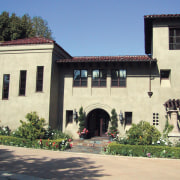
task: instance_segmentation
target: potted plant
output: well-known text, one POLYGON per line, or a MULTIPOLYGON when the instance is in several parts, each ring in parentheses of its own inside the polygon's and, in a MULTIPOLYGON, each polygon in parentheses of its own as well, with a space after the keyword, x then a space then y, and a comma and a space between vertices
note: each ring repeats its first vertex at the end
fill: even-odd
POLYGON ((79 134, 79 137, 84 139, 84 137, 85 139, 88 133, 88 131, 85 127, 85 113, 83 111, 83 107, 81 107, 79 111, 78 121, 79 123, 79 129, 77 133, 79 134))
POLYGON ((116 138, 117 138, 117 137, 119 133, 117 129, 117 125, 118 127, 117 122, 117 114, 115 110, 116 109, 112 109, 111 114, 111 126, 108 131, 107 133, 106 131, 106 135, 109 136, 109 137, 111 141, 116 138))

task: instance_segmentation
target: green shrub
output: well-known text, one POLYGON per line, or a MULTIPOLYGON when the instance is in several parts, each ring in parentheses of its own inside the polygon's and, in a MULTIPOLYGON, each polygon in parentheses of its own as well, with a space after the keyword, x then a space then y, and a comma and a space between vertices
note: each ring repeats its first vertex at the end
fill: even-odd
POLYGON ((108 150, 109 154, 114 154, 118 155, 131 156, 150 157, 154 157, 171 158, 180 158, 180 148, 178 147, 159 146, 141 145, 130 145, 118 144, 115 142, 108 144, 108 150))
POLYGON ((0 127, 0 135, 4 135, 9 136, 11 131, 8 126, 4 127, 0 127))
POLYGON ((68 138, 68 140, 64 139, 49 140, 40 139, 32 141, 29 139, 20 138, 9 136, 0 136, 0 144, 13 146, 24 147, 33 148, 37 148, 53 150, 65 150, 71 148, 71 144, 70 143, 68 138))
POLYGON ((39 138, 43 138, 44 134, 45 134, 45 130, 44 128, 45 124, 45 120, 43 118, 39 118, 39 116, 35 113, 37 112, 31 112, 33 113, 28 113, 26 116, 27 122, 25 122, 21 120, 20 121, 21 125, 17 130, 12 133, 13 136, 18 137, 19 137, 32 140, 32 141, 39 138))
POLYGON ((67 134, 62 132, 63 131, 53 129, 52 130, 50 126, 45 130, 44 139, 72 139, 72 137, 67 134))
POLYGON ((150 145, 154 142, 157 142, 159 139, 161 135, 161 133, 152 125, 150 125, 150 123, 143 121, 142 121, 137 124, 132 124, 132 126, 127 133, 128 140, 129 144, 135 145, 150 145))

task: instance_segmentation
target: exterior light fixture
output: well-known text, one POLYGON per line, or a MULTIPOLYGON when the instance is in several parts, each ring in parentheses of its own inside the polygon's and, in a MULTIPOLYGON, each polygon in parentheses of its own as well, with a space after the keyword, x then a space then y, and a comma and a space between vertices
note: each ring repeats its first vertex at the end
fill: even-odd
POLYGON ((121 124, 123 124, 123 115, 122 111, 120 111, 119 118, 121 124))
POLYGON ((76 120, 77 118, 77 114, 76 109, 74 109, 73 114, 73 119, 76 120))

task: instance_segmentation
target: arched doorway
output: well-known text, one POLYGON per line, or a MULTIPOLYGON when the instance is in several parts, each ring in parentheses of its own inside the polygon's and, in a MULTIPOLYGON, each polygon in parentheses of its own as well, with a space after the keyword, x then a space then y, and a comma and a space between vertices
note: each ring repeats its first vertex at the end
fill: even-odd
POLYGON ((102 109, 96 109, 92 110, 92 111, 88 113, 87 118, 87 127, 89 131, 89 135, 90 137, 99 136, 104 136, 107 131, 110 118, 109 114, 104 110, 102 109))

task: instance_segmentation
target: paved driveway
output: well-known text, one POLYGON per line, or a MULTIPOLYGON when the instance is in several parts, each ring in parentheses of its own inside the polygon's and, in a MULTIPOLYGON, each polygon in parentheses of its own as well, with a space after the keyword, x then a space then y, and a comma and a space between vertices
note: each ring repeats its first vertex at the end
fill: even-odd
POLYGON ((33 180, 46 179, 73 180, 77 179, 80 180, 88 179, 93 180, 97 179, 118 180, 130 180, 134 179, 141 180, 162 180, 180 180, 180 160, 162 159, 127 157, 117 156, 103 155, 89 154, 85 154, 66 152, 61 152, 44 150, 23 148, 7 146, 0 145, 0 179, 24 179, 28 180, 33 179, 33 180))

